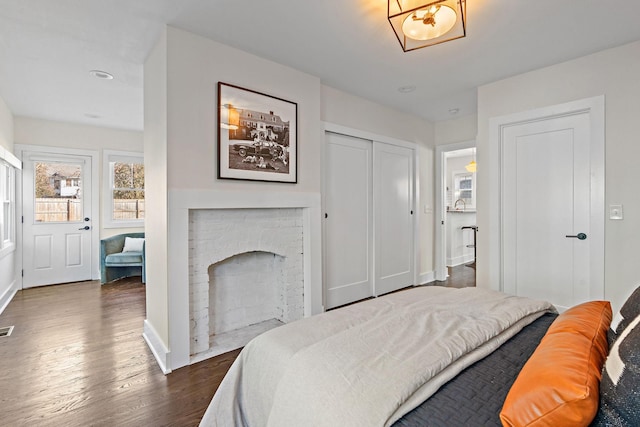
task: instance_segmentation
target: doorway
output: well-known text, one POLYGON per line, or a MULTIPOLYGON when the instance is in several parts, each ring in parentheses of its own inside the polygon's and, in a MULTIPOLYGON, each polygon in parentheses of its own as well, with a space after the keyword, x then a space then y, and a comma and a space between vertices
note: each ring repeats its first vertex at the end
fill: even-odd
POLYGON ((20 199, 18 204, 22 221, 22 231, 20 240, 22 272, 22 288, 90 280, 97 278, 98 264, 97 244, 99 236, 98 221, 93 218, 98 213, 97 186, 97 153, 81 150, 62 149, 47 147, 16 146, 17 151, 23 162, 23 170, 19 192, 20 199))
POLYGON ((475 140, 451 144, 436 147, 436 223, 435 280, 440 281, 447 281, 453 273, 463 279, 468 285, 475 285, 476 225, 476 192, 477 184, 475 166, 475 140))

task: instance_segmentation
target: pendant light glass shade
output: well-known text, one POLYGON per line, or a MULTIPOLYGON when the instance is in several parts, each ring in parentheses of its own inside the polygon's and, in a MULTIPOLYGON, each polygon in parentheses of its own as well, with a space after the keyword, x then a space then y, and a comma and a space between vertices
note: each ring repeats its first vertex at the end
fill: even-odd
POLYGON ((388 19, 402 47, 405 52, 441 43, 466 36, 466 0, 442 0, 438 1, 412 0, 388 0, 388 19))
POLYGON ((473 157, 470 163, 465 166, 465 169, 469 172, 475 173, 477 170, 477 165, 475 160, 475 156, 476 150, 477 149, 473 148, 473 157))
POLYGON ((477 170, 477 166, 475 160, 472 160, 470 163, 465 166, 465 169, 469 172, 476 172, 477 170))

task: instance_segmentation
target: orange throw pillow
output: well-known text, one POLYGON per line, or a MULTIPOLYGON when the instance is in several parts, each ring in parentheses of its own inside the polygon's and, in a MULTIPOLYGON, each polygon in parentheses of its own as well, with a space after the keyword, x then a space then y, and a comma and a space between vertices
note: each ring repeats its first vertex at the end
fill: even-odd
POLYGON ((537 348, 518 375, 505 400, 500 416, 503 426, 515 427, 526 426, 588 426, 596 414, 599 402, 599 385, 602 367, 608 353, 607 331, 613 315, 609 301, 593 301, 578 305, 559 315, 550 327, 537 348))

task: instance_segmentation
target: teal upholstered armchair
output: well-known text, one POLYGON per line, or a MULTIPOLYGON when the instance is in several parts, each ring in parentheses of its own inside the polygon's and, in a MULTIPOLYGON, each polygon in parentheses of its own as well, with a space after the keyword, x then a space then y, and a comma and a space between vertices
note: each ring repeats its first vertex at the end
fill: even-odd
POLYGON ((145 262, 145 251, 144 242, 136 241, 129 241, 132 243, 137 243, 139 247, 134 247, 131 251, 131 244, 124 253, 126 237, 137 239, 144 238, 145 233, 127 233, 114 236, 101 240, 100 249, 100 258, 101 284, 122 278, 141 275, 143 284, 146 282, 145 262))

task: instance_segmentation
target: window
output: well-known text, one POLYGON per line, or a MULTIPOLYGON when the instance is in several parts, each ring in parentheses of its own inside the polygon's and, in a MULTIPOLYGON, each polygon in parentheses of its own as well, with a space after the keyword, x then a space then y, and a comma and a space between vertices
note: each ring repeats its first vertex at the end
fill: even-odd
MULTIPOLYGON (((15 186, 16 168, 6 160, 0 153, 0 257, 15 250, 15 230, 16 224, 15 220, 16 216, 15 211, 15 186)), ((7 156, 14 157, 7 152, 7 156)), ((14 163, 18 164, 17 159, 14 163)))
POLYGON ((475 190, 474 173, 466 172, 454 173, 454 186, 455 190, 454 197, 456 201, 462 200, 464 203, 464 209, 475 209, 475 190))
POLYGON ((105 150, 103 170, 105 175, 104 180, 108 187, 104 190, 105 207, 103 227, 110 228, 142 227, 144 225, 145 209, 144 166, 143 156, 139 153, 119 152, 105 150))
POLYGON ((83 167, 82 163, 51 161, 34 161, 34 204, 34 220, 39 223, 44 222, 82 222, 84 217, 82 200, 83 196, 81 177, 83 176, 83 167))

